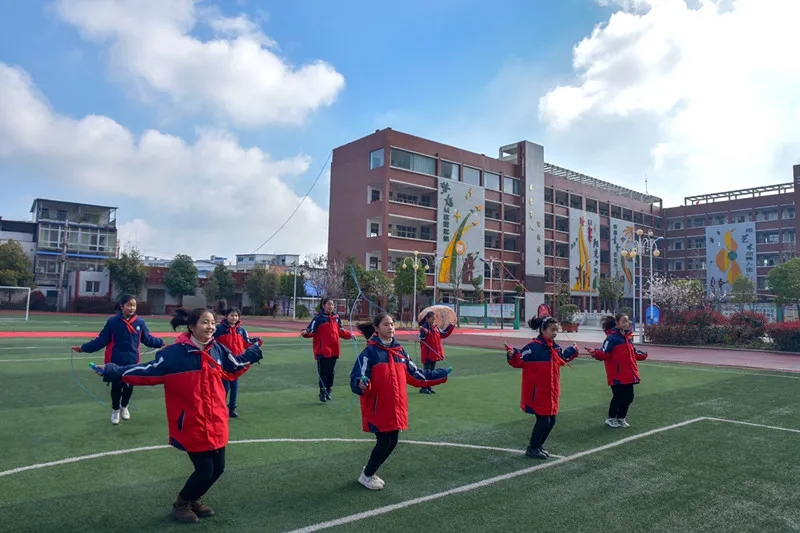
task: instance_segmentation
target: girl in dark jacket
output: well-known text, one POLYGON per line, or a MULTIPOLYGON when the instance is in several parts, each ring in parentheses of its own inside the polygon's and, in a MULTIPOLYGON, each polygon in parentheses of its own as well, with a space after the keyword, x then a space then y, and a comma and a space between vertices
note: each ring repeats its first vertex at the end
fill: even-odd
POLYGON ((527 457, 542 459, 549 459, 549 453, 542 448, 555 424, 560 401, 560 368, 578 356, 578 350, 574 345, 563 350, 554 342, 560 324, 550 316, 532 318, 529 322, 530 328, 538 332, 538 336, 525 346, 521 351, 506 345, 507 361, 510 366, 522 369, 521 399, 520 408, 526 413, 535 415, 536 420, 526 452, 527 457))
MULTIPOLYGON (((115 316, 109 318, 96 339, 72 348, 75 352, 93 353, 105 348, 104 362, 120 365, 127 365, 139 363, 140 359, 140 344, 156 349, 160 348, 165 344, 162 339, 151 336, 148 328, 144 320, 136 315, 137 301, 133 295, 122 295, 116 303, 115 307, 118 312, 115 316)), ((128 408, 133 392, 134 387, 119 380, 111 381, 111 394, 112 407, 111 422, 115 425, 120 424, 120 420, 130 420, 130 412, 128 408)))
MULTIPOLYGON (((217 326, 214 337, 219 343, 223 345, 235 355, 242 355, 248 347, 254 344, 262 345, 261 339, 249 337, 248 333, 241 324, 239 308, 233 307, 228 307, 224 300, 219 300, 218 305, 218 311, 224 317, 217 326)), ((231 381, 224 380, 225 389, 229 396, 228 405, 230 418, 238 418, 237 407, 239 383, 237 378, 231 381)))
POLYGON ((336 363, 340 355, 340 339, 352 339, 350 331, 345 330, 339 317, 334 311, 334 300, 329 297, 323 297, 320 302, 320 311, 311 321, 306 329, 301 331, 301 336, 305 338, 313 338, 313 351, 317 366, 319 382, 319 400, 323 403, 331 399, 331 393, 334 381, 336 363))
POLYGON ((370 490, 383 490, 385 482, 375 474, 379 468, 388 458, 397 444, 400 432, 408 428, 408 409, 407 384, 417 387, 435 386, 446 381, 451 369, 421 370, 412 362, 405 351, 394 338, 394 325, 392 317, 386 313, 378 313, 371 323, 359 324, 358 328, 369 341, 357 359, 350 375, 351 388, 360 398, 363 431, 376 434, 376 444, 367 463, 357 481, 370 490))
MULTIPOLYGON (((454 331, 454 325, 450 324, 445 330, 441 330, 436 323, 435 312, 429 311, 420 323, 419 337, 420 343, 420 357, 424 369, 429 370, 434 370, 437 362, 444 360, 444 352, 442 340, 448 337, 454 331)), ((435 394, 433 387, 425 387, 420 389, 420 393, 427 394, 435 394)))
POLYGON ((640 383, 640 378, 637 361, 641 361, 647 359, 647 353, 635 348, 632 339, 631 322, 626 314, 618 314, 614 316, 609 316, 605 318, 602 325, 607 336, 601 349, 586 348, 587 352, 596 359, 604 362, 608 384, 612 390, 612 398, 609 406, 608 417, 604 423, 608 426, 614 428, 626 428, 630 427, 626 419, 628 410, 634 399, 634 385, 640 383))

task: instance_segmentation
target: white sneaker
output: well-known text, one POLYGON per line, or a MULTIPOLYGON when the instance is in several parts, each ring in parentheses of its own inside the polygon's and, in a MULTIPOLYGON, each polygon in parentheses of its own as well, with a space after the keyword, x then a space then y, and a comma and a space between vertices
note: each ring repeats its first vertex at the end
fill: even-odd
POLYGON ((374 490, 375 491, 384 489, 384 483, 375 475, 368 477, 364 474, 363 468, 359 477, 358 482, 370 490, 374 490))
POLYGON ((613 418, 607 418, 605 421, 605 425, 612 428, 616 428, 620 427, 618 420, 613 418))
POLYGON ((617 421, 618 427, 623 428, 629 428, 630 426, 627 422, 625 418, 621 418, 623 419, 617 419, 617 421))
POLYGON ((128 420, 131 418, 130 413, 128 408, 124 406, 122 406, 120 410, 120 413, 122 420, 128 420))
POLYGON ((117 426, 120 422, 120 411, 118 410, 113 410, 112 412, 111 419, 111 423, 117 426))

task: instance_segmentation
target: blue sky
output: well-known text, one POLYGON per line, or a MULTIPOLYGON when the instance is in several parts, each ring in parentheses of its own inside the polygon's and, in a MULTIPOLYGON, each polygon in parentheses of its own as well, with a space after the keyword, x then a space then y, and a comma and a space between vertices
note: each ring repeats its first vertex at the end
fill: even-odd
MULTIPOLYGON (((611 32, 610 18, 621 6, 603 7, 593 0, 525 1, 432 0, 397 3, 344 0, 339 2, 209 1, 196 4, 195 10, 215 8, 213 18, 245 16, 276 44, 275 54, 294 68, 323 60, 345 79, 330 101, 307 110, 302 124, 267 120, 245 125, 207 105, 191 110, 143 82, 116 53, 113 38, 88 35, 88 23, 64 14, 85 0, 0 0, 0 62, 30 76, 32 92, 48 103, 51 113, 79 120, 89 115, 106 116, 137 138, 149 129, 194 143, 200 129, 215 129, 231 136, 242 149, 258 148, 277 162, 307 155, 303 168, 276 177, 299 197, 306 192, 332 148, 386 126, 492 155, 500 145, 525 138, 545 145, 547 161, 641 190, 647 172, 687 171, 687 160, 696 161, 672 143, 659 142, 667 111, 650 108, 609 112, 614 92, 606 86, 606 110, 578 99, 540 118, 541 99, 561 86, 582 89, 573 67, 574 47, 600 23, 611 32), (647 145, 624 147, 625 141, 610 142, 610 131, 647 138, 647 145), (565 130, 552 127, 559 117, 570 116, 570 107, 588 110, 565 130), (650 159, 656 146, 666 145, 660 168, 650 159)), ((151 200, 158 190, 136 195, 125 189, 142 186, 136 176, 125 178, 124 185, 97 187, 85 161, 73 172, 69 150, 52 159, 44 148, 31 151, 20 145, 5 156, 0 144, 0 216, 25 220, 31 199, 39 195, 120 206, 119 222, 135 233, 138 246, 157 256, 189 251, 192 255, 246 253, 259 244, 296 204, 296 198, 287 195, 279 205, 259 204, 259 210, 275 211, 275 217, 263 220, 252 213, 248 193, 230 210, 211 228, 174 237, 177 218, 197 216, 204 203, 213 211, 215 194, 237 179, 222 172, 200 180, 178 170, 158 171, 159 179, 179 183, 177 204, 191 197, 199 199, 190 210, 177 206, 173 213, 151 200)), ((299 231, 291 229, 263 251, 303 254, 324 249, 328 185, 324 181, 310 196, 320 210, 301 215, 321 232, 296 250, 299 231)), ((617 54, 625 61, 625 46, 636 46, 637 35, 628 32, 621 41, 613 35, 595 35, 593 49, 586 53, 587 68, 617 54)), ((216 36, 202 21, 189 27, 187 36, 203 44, 216 36)), ((643 22, 659 13, 626 13, 629 23, 643 22)), ((147 58, 151 72, 158 72, 161 50, 147 58)), ((136 38, 128 36, 128 59, 136 57, 136 38)), ((119 170, 111 163, 99 167, 110 175, 119 170)), ((658 179, 652 179, 650 192, 659 193, 658 179)), ((270 106, 267 94, 257 105, 270 106)), ((678 95, 675 102, 685 102, 685 95, 678 95)), ((140 169, 147 174, 151 160, 140 169)), ((158 13, 147 21, 160 21, 158 13)))

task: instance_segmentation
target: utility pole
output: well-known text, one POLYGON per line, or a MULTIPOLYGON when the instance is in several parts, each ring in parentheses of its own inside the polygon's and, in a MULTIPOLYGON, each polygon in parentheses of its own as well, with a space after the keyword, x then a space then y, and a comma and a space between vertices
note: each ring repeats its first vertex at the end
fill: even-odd
POLYGON ((296 318, 296 312, 297 290, 297 262, 294 262, 293 290, 293 308, 292 319, 295 320, 296 318))
POLYGON ((61 246, 60 268, 59 279, 57 289, 57 309, 62 311, 62 298, 63 288, 66 270, 67 258, 67 250, 69 239, 69 221, 67 220, 64 227, 63 232, 61 246))

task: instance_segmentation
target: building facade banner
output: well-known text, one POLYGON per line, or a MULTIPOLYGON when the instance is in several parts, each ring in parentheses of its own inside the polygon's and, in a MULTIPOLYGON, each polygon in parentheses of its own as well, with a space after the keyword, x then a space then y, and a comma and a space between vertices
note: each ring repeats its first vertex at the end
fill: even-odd
POLYGON ((485 228, 484 217, 485 193, 483 188, 439 177, 438 184, 437 236, 438 268, 434 278, 439 287, 452 288, 455 280, 461 279, 461 288, 471 289, 473 279, 484 274, 484 262, 485 228))
POLYGON ((706 257, 707 289, 718 294, 729 294, 733 283, 741 274, 750 279, 757 287, 756 256, 757 250, 755 222, 709 226, 705 228, 706 236, 706 257))
POLYGON ((629 261, 622 257, 621 252, 624 250, 631 250, 635 236, 635 227, 633 222, 614 218, 610 218, 610 269, 611 277, 623 282, 623 298, 633 298, 633 262, 629 261))
POLYGON ((524 269, 525 275, 523 281, 526 287, 523 313, 523 318, 535 316, 538 306, 544 304, 545 276, 545 260, 544 251, 546 234, 544 225, 545 201, 544 148, 540 145, 524 141, 520 146, 522 156, 521 161, 522 180, 524 204, 522 221, 525 245, 524 250, 524 269))
POLYGON ((570 249, 569 260, 570 270, 569 283, 571 295, 598 296, 598 284, 600 273, 599 216, 598 214, 576 209, 570 209, 570 249))

